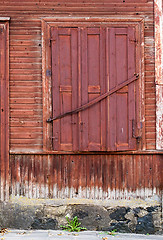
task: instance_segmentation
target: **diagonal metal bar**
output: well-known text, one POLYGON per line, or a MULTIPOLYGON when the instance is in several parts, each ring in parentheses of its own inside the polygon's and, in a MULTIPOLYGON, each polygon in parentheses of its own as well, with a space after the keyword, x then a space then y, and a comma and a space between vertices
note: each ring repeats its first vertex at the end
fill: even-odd
POLYGON ((84 110, 101 101, 107 97, 111 95, 124 87, 135 81, 139 78, 139 74, 136 74, 136 75, 126 81, 122 83, 118 86, 114 88, 108 92, 105 93, 96 98, 89 102, 71 111, 67 111, 67 112, 60 115, 56 117, 47 119, 48 124, 49 123, 55 120, 60 119, 68 115, 71 115, 79 112, 84 110))

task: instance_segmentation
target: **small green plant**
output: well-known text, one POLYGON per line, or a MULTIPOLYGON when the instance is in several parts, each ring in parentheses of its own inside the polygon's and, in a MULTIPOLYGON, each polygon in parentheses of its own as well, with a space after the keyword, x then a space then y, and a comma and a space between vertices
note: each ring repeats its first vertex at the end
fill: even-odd
POLYGON ((88 230, 86 228, 82 227, 80 227, 81 223, 78 221, 78 217, 76 216, 72 219, 74 220, 70 220, 68 219, 70 218, 66 217, 67 222, 68 222, 66 226, 64 225, 59 226, 64 230, 71 232, 79 232, 84 230, 88 230))
POLYGON ((117 234, 115 234, 117 230, 115 229, 114 229, 110 232, 109 233, 110 235, 115 236, 117 234))

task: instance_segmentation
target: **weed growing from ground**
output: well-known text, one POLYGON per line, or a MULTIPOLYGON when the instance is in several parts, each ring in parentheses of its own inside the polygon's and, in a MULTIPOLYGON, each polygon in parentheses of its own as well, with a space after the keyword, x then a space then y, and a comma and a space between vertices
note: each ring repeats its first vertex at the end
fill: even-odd
POLYGON ((68 221, 67 225, 61 225, 60 227, 64 230, 71 232, 78 232, 82 231, 87 230, 86 228, 82 227, 80 227, 81 223, 78 221, 78 217, 76 216, 72 219, 74 220, 70 220, 68 219, 70 218, 66 217, 67 223, 68 221))

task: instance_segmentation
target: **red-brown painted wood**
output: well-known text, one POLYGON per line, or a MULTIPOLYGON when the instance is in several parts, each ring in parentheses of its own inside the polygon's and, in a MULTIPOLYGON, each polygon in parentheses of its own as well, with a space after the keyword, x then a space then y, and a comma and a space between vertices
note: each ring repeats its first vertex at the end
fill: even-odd
MULTIPOLYGON (((56 0, 39 1, 27 0, 26 2, 18 0, 6 0, 0 7, 0 13, 2 17, 11 16, 10 31, 10 117, 10 148, 12 152, 39 152, 40 156, 20 156, 16 163, 15 156, 11 156, 11 171, 14 177, 11 177, 12 181, 11 192, 15 195, 20 192, 30 197, 36 197, 47 196, 47 188, 53 197, 76 195, 75 191, 71 190, 65 193, 66 189, 63 193, 57 191, 59 183, 57 181, 60 169, 59 165, 60 157, 56 155, 51 167, 50 178, 46 182, 43 174, 38 174, 44 171, 44 167, 51 162, 51 157, 43 157, 41 154, 43 147, 43 139, 45 134, 47 147, 51 141, 44 132, 43 135, 43 125, 46 121, 45 113, 43 110, 45 102, 42 96, 42 49, 42 37, 41 20, 42 18, 58 16, 93 16, 97 18, 100 16, 104 16, 125 19, 135 18, 140 18, 144 20, 142 32, 137 32, 138 40, 140 35, 144 30, 144 51, 138 50, 138 59, 145 62, 145 89, 143 97, 143 105, 145 102, 145 123, 144 123, 146 135, 146 144, 144 149, 155 150, 155 105, 154 68, 155 61, 154 52, 154 31, 153 0, 127 0, 124 2, 121 0, 91 0, 87 1, 75 0, 54 1, 56 0), (21 191, 17 177, 19 165, 18 161, 21 161, 21 191), (44 191, 41 190, 42 184, 44 191)), ((134 190, 138 196, 151 195, 147 192, 143 193, 144 186, 150 187, 153 181, 152 191, 154 195, 160 188, 160 183, 162 180, 159 172, 162 166, 162 158, 155 154, 152 159, 153 168, 152 179, 147 184, 147 180, 143 181, 145 174, 145 169, 150 170, 149 166, 144 164, 147 158, 141 155, 137 155, 132 158, 134 162, 134 172, 132 169, 132 174, 134 174, 134 190)), ((89 196, 89 190, 85 191, 87 184, 87 173, 89 173, 89 166, 86 173, 87 166, 90 156, 84 155, 77 157, 78 167, 71 167, 71 163, 75 158, 69 155, 66 159, 62 158, 64 169, 62 173, 64 178, 64 186, 68 185, 70 190, 73 182, 75 186, 81 186, 83 190, 81 193, 82 197, 89 196), (78 170, 79 184, 76 176, 71 180, 71 171, 78 170)), ((106 197, 110 194, 114 197, 114 192, 110 193, 107 189, 110 183, 115 183, 109 167, 110 161, 107 156, 98 156, 93 156, 94 176, 91 181, 98 187, 97 198, 106 197)), ((133 166, 126 164, 126 155, 119 155, 113 165, 113 172, 119 175, 119 180, 114 184, 124 191, 115 194, 122 194, 125 198, 128 184, 133 177, 127 178, 125 169, 133 166), (123 185, 119 184, 123 181, 123 185)), ((100 77, 105 83, 105 75, 108 75, 107 69, 109 69, 108 59, 104 65, 102 58, 108 58, 107 53, 109 49, 109 40, 104 39, 109 38, 109 34, 105 36, 105 29, 100 32, 100 42, 102 50, 100 57, 100 62, 104 67, 100 66, 100 77)), ((106 126, 107 119, 101 117, 101 150, 107 149, 105 143, 109 143, 104 133, 108 130, 106 126)), ((79 29, 78 36, 78 48, 79 88, 81 88, 81 35, 79 29)), ((7 182, 4 172, 2 172, 2 198, 6 194, 3 188, 7 182)), ((107 113, 107 100, 101 103, 101 111, 107 113)), ((101 95, 109 87, 104 84, 101 87, 101 95)), ((81 106, 81 93, 78 93, 78 106, 81 106)), ((78 148, 73 141, 74 151, 78 148)), ((78 138, 73 130, 73 138, 78 138)), ((74 79, 77 70, 74 67, 74 79)), ((8 167, 6 164, 5 170, 7 174, 8 167)), ((51 88, 45 88, 48 93, 51 88)), ((147 171, 146 180, 150 173, 147 171)), ((7 162, 0 166, 4 167, 7 162)), ((81 144, 81 133, 79 137, 81 144)), ((73 52, 73 57, 75 60, 75 55, 73 52)), ((49 171, 49 166, 45 173, 49 171)))
POLYGON ((1 189, 0 193, 0 197, 3 201, 9 198, 9 173, 8 175, 9 169, 9 30, 8 21, 4 21, 0 22, 0 185, 1 189))
POLYGON ((102 91, 104 93, 117 87, 126 81, 126 86, 116 92, 111 96, 106 99, 99 102, 90 107, 83 110, 79 113, 68 115, 53 121, 53 144, 54 150, 69 151, 89 151, 112 150, 136 150, 136 141, 133 135, 133 121, 136 122, 136 117, 135 108, 137 104, 135 96, 135 81, 127 85, 127 80, 131 78, 135 75, 136 57, 135 32, 134 28, 109 28, 102 25, 101 27, 81 27, 71 28, 71 26, 66 28, 51 28, 52 42, 52 83, 53 113, 53 118, 73 110, 78 107, 78 100, 81 96, 80 102, 81 106, 99 97, 102 91), (106 149, 106 139, 110 140, 106 149), (80 35, 76 36, 78 31, 80 31, 80 35), (79 39, 81 42, 81 47, 79 47, 79 39), (108 81, 109 74, 109 86, 107 89, 108 81), (111 66, 107 70, 105 66, 111 66), (79 52, 82 52, 79 59, 79 52), (109 102, 109 113, 108 110, 108 100, 109 102), (108 131, 104 131, 107 127, 108 131))
MULTIPOLYGON (((132 150, 136 149, 136 140, 133 136, 132 131, 132 123, 133 119, 136 123, 136 117, 135 108, 138 103, 136 103, 135 90, 135 82, 133 82, 125 86, 120 90, 115 93, 110 97, 109 104, 109 122, 108 149, 113 150, 132 150)), ((110 47, 109 64, 109 90, 110 90, 116 87, 120 84, 131 78, 135 73, 135 68, 136 64, 135 57, 136 50, 134 29, 129 27, 130 28, 114 28, 110 29, 110 39, 109 43, 110 47)))
POLYGON ((11 180, 10 187, 11 191, 10 194, 17 196, 24 196, 34 198, 74 198, 101 199, 105 200, 114 199, 124 199, 139 198, 143 199, 162 194, 161 193, 162 187, 162 173, 163 155, 155 154, 142 154, 136 155, 132 154, 110 155, 101 154, 91 155, 65 155, 10 155, 10 163, 12 167, 10 169, 10 176, 11 180))

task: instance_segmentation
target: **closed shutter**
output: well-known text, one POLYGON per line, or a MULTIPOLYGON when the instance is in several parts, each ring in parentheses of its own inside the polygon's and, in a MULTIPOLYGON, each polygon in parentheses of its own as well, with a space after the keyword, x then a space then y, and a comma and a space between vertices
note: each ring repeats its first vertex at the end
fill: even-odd
MULTIPOLYGON (((53 117, 57 116, 73 109, 78 106, 78 57, 78 28, 52 28, 52 64, 52 86, 53 108, 53 117)), ((54 150, 77 151, 78 149, 78 115, 70 115, 57 120, 53 121, 53 144, 54 150)))
POLYGON ((134 77, 135 71, 136 56, 135 49, 135 32, 134 28, 110 28, 102 26, 100 27, 81 27, 51 27, 52 65, 52 86, 53 108, 53 119, 57 118, 53 123, 53 149, 59 151, 101 151, 130 150, 136 148, 136 141, 132 135, 132 125, 136 118, 135 113, 136 108, 135 97, 135 81, 128 83, 129 79, 134 77), (81 111, 71 114, 72 111, 102 96, 105 93, 105 98, 97 102, 90 107, 86 107, 81 111), (110 91, 114 92, 110 96, 110 91), (115 92, 114 89, 120 89, 115 92))
MULTIPOLYGON (((121 89, 112 94, 109 98, 109 122, 108 127, 109 131, 108 138, 108 150, 134 150, 136 147, 136 139, 132 137, 133 132, 132 125, 136 118, 135 113, 136 102, 135 101, 135 82, 132 82, 121 89)), ((110 29, 110 40, 109 47, 110 51, 109 58, 109 91, 117 87, 126 81, 134 76, 135 72, 136 55, 135 50, 135 32, 133 28, 127 27, 129 28, 114 28, 110 29)))
MULTIPOLYGON (((82 44, 81 49, 81 60, 82 58, 81 64, 82 68, 81 69, 81 106, 89 102, 98 97, 106 91, 105 65, 105 29, 98 27, 100 28, 83 28, 81 32, 81 40, 82 44)), ((83 151, 96 151, 105 150, 106 140, 106 130, 105 132, 106 124, 106 106, 105 102, 98 102, 89 108, 86 109, 80 113, 80 126, 81 142, 80 149, 83 151)))

